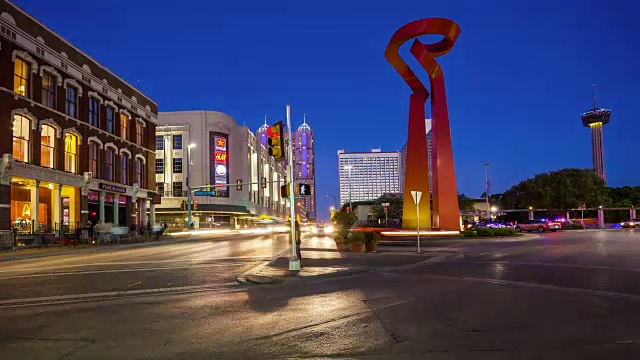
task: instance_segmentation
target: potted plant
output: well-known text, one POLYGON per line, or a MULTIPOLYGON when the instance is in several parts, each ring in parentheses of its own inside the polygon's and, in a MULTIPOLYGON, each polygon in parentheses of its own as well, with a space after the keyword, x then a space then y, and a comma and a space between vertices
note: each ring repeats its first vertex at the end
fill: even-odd
POLYGON ((365 236, 364 233, 360 232, 352 232, 350 237, 349 240, 349 247, 352 252, 363 252, 365 240, 365 236))
POLYGON ((332 220, 334 221, 335 225, 335 235, 334 239, 336 243, 336 248, 340 251, 346 251, 348 247, 348 240, 349 230, 356 220, 355 216, 345 211, 337 211, 334 215, 332 220))
POLYGON ((368 231, 364 233, 365 239, 365 246, 366 252, 376 252, 377 250, 377 243, 380 239, 380 235, 377 232, 373 231, 368 231))

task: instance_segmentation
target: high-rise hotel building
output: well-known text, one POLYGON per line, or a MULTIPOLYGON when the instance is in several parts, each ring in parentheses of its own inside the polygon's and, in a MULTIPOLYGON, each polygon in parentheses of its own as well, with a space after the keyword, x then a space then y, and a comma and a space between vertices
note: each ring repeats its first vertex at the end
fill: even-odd
POLYGON ((392 152, 384 152, 380 149, 372 149, 372 152, 356 152, 348 153, 343 150, 338 150, 339 180, 339 185, 340 201, 341 205, 350 202, 375 200, 382 195, 388 193, 400 193, 400 152, 396 151, 392 152))
POLYGON ((147 221, 147 208, 155 190, 155 130, 157 122, 157 106, 155 102, 99 63, 9 1, 0 1, 0 231, 13 227, 37 233, 52 233, 56 230, 72 231, 76 226, 86 226, 88 221, 113 223, 121 225, 145 225, 147 221))

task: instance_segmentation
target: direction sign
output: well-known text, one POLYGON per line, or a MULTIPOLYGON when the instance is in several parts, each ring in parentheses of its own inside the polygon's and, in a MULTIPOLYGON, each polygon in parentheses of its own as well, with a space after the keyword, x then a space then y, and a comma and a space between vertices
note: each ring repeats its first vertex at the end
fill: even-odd
POLYGON ((298 185, 298 194, 302 196, 306 196, 311 195, 311 188, 310 184, 300 183, 298 185))
POLYGON ((194 194, 196 196, 207 196, 211 197, 215 196, 215 192, 213 191, 195 191, 194 194))

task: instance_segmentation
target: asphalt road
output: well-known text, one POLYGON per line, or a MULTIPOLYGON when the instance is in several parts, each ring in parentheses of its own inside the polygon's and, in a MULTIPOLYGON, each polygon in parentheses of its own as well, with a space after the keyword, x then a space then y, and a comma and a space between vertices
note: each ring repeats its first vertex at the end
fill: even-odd
POLYGON ((286 235, 273 240, 265 236, 247 240, 191 243, 100 254, 66 256, 0 264, 0 359, 284 359, 315 358, 402 359, 424 358, 443 359, 638 359, 640 354, 639 293, 640 231, 575 231, 544 234, 541 239, 523 242, 458 243, 444 247, 464 252, 465 257, 461 260, 296 285, 248 286, 231 285, 234 276, 287 248, 286 235), (49 304, 35 304, 23 299, 52 297, 49 304), (140 293, 118 293, 133 289, 140 293))

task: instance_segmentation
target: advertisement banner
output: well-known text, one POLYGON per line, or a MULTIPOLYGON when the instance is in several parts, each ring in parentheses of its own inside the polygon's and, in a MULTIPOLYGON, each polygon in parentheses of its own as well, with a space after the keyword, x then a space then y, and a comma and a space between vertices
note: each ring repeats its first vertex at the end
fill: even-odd
MULTIPOLYGON (((210 184, 220 185, 229 183, 229 173, 228 168, 229 164, 228 143, 228 135, 226 134, 211 131, 209 135, 210 159, 210 184)), ((228 186, 224 186, 216 187, 216 197, 229 197, 229 193, 228 186)))

